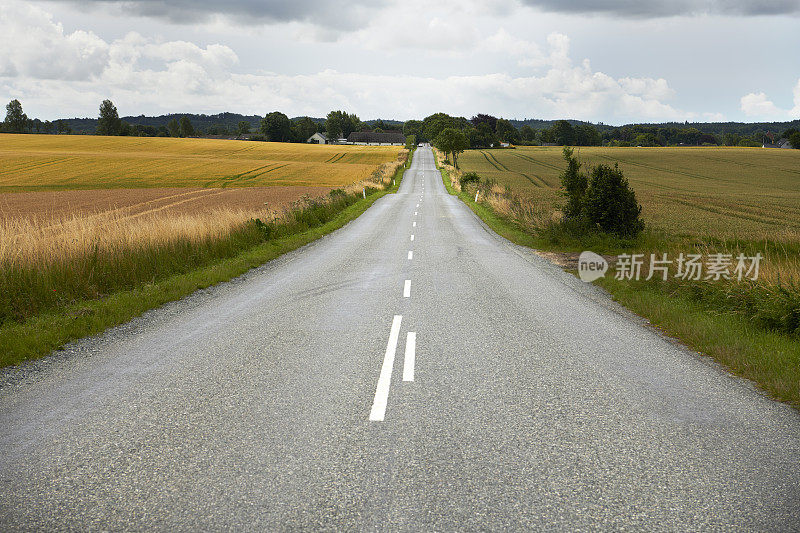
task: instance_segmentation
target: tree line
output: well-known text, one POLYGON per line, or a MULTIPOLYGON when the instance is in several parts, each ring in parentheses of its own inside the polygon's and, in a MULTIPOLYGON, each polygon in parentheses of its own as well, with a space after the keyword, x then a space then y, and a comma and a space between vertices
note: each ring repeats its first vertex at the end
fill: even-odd
MULTIPOLYGON (((781 132, 774 133, 745 124, 731 123, 721 124, 717 133, 705 132, 687 124, 610 126, 559 120, 548 124, 543 121, 529 121, 540 127, 534 128, 527 122, 518 127, 509 120, 486 114, 477 114, 470 118, 451 116, 445 113, 435 113, 423 119, 392 123, 381 120, 363 123, 357 115, 340 110, 330 111, 324 120, 302 117, 291 119, 279 110, 268 113, 256 124, 242 119, 236 124, 213 124, 197 128, 187 116, 173 117, 165 124, 158 126, 129 123, 121 119, 113 102, 105 99, 101 104, 95 132, 100 135, 178 137, 209 136, 233 137, 278 142, 304 142, 316 133, 325 133, 329 139, 347 138, 351 132, 368 131, 400 131, 412 142, 435 142, 443 130, 450 130, 440 142, 455 150, 497 147, 507 143, 517 145, 614 146, 757 146, 787 138, 794 148, 800 148, 800 123, 781 132)), ((6 106, 7 114, 0 131, 15 133, 73 133, 65 120, 51 122, 28 118, 18 100, 14 99, 6 106)))

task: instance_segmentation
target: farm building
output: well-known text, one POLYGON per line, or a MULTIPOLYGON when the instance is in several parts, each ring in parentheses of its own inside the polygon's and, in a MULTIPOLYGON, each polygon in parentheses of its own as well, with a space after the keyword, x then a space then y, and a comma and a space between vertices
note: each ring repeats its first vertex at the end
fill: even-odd
POLYGON ((406 139, 402 133, 396 132, 353 132, 347 137, 347 144, 380 145, 405 145, 406 139))
POLYGON ((312 135, 306 142, 310 144, 328 144, 329 142, 327 137, 325 134, 317 132, 312 135))

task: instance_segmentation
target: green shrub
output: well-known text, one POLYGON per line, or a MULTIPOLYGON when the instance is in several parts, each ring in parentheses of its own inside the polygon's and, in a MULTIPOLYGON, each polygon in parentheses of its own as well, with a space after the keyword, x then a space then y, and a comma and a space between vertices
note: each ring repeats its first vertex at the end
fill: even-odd
POLYGON ((635 193, 621 171, 615 163, 613 168, 603 163, 592 168, 590 182, 583 199, 585 214, 588 221, 604 231, 622 236, 637 236, 644 228, 644 222, 640 219, 641 207, 637 202, 635 193))
POLYGON ((568 219, 577 219, 582 217, 583 211, 583 200, 588 184, 588 180, 586 176, 580 173, 581 163, 573 155, 573 149, 568 147, 564 147, 563 152, 563 156, 567 163, 567 168, 561 176, 561 182, 564 193, 567 199, 567 203, 564 209, 564 216, 568 219))
POLYGON ((466 189, 467 186, 471 184, 479 184, 481 180, 480 176, 474 172, 468 172, 463 174, 459 181, 462 190, 466 189))
POLYGON ((563 153, 568 166, 561 176, 562 187, 568 203, 563 207, 565 225, 569 227, 569 232, 585 232, 595 230, 614 234, 621 237, 636 237, 644 228, 644 222, 640 219, 641 208, 636 199, 635 193, 616 164, 612 167, 602 164, 591 167, 590 177, 580 172, 581 163, 576 158, 571 148, 565 147, 563 153))

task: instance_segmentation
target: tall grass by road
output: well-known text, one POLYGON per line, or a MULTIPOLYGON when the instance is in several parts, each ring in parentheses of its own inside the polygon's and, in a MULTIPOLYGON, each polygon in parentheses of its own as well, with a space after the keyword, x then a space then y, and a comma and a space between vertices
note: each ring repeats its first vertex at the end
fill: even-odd
MULTIPOLYGON (((148 308, 118 295, 158 286, 167 294, 182 296, 206 282, 184 284, 200 271, 233 260, 233 266, 224 268, 209 278, 214 282, 230 278, 257 264, 250 260, 242 262, 235 259, 249 254, 262 262, 287 249, 299 246, 355 217, 383 193, 393 189, 408 164, 408 153, 403 151, 394 162, 382 164, 364 181, 334 190, 324 198, 306 198, 281 211, 215 210, 207 213, 128 218, 113 213, 103 216, 66 218, 44 227, 22 220, 0 221, 0 366, 13 364, 30 357, 40 356, 70 340, 126 320, 148 308), (124 301, 109 313, 109 321, 97 315, 98 303, 124 301), (182 278, 174 284, 183 288, 175 292, 167 280, 182 278)), ((155 295, 150 300, 155 306, 167 301, 155 295)))

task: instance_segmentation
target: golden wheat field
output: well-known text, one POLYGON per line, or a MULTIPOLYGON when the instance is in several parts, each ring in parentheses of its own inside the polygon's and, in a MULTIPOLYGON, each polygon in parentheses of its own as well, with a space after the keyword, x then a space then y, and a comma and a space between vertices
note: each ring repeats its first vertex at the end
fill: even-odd
POLYGON ((0 211, 6 219, 26 220, 32 223, 46 224, 72 217, 88 218, 104 215, 115 214, 122 218, 132 219, 155 215, 169 215, 195 214, 221 208, 251 211, 255 213, 283 208, 306 197, 318 197, 327 194, 331 187, 287 186, 270 187, 230 188, 172 188, 112 189, 26 192, 0 194, 0 211))
POLYGON ((402 147, 383 147, 273 143, 208 139, 196 139, 0 134, 0 192, 57 190, 174 187, 201 187, 306 186, 340 187, 368 178, 379 165, 394 160, 401 151, 402 147))
MULTIPOLYGON (((631 148, 585 147, 576 150, 586 170, 597 163, 618 164, 634 189, 643 208, 643 218, 651 225, 675 235, 696 235, 726 238, 795 238, 800 232, 800 150, 713 147, 669 148, 631 148)), ((467 151, 458 158, 463 171, 475 171, 483 178, 495 179, 500 186, 510 186, 515 192, 553 210, 563 200, 559 194, 559 175, 564 169, 561 147, 519 147, 512 149, 467 151)))
POLYGON ((396 147, 326 146, 220 140, 30 135, 0 135, 0 269, 64 263, 99 251, 143 249, 169 242, 191 242, 224 237, 254 218, 275 219, 309 199, 324 196, 334 187, 360 193, 362 186, 383 187, 406 158, 406 150, 396 147))

